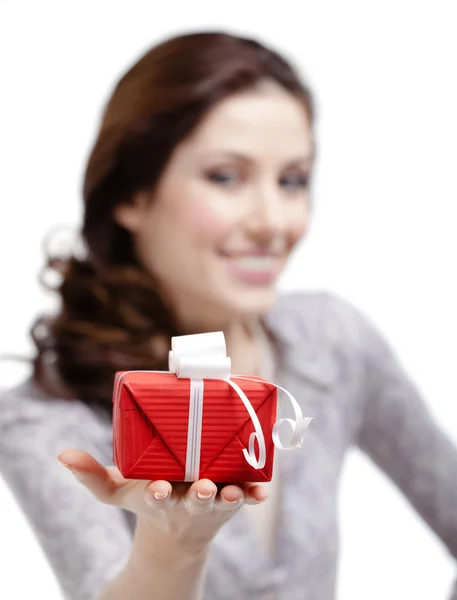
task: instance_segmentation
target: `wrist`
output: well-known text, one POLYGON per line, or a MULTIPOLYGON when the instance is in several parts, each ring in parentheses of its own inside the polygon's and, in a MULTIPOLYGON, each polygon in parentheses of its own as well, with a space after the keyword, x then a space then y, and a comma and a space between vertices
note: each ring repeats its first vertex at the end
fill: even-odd
POLYGON ((185 566, 197 563, 202 560, 205 561, 210 548, 210 544, 207 540, 203 541, 189 540, 181 536, 177 536, 174 532, 166 529, 166 524, 160 527, 150 519, 139 515, 137 518, 134 540, 134 554, 138 554, 143 558, 164 564, 172 563, 176 568, 180 565, 185 566))

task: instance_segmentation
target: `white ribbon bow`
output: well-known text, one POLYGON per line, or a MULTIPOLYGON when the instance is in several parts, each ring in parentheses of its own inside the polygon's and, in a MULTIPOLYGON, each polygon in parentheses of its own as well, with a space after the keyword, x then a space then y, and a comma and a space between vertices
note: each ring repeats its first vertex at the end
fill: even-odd
MULTIPOLYGON (((190 378, 190 393, 189 420, 186 462, 185 481, 196 481, 199 477, 204 387, 204 379, 218 379, 226 381, 236 392, 244 404, 250 416, 255 429, 249 440, 249 449, 242 449, 247 462, 255 469, 262 469, 266 462, 266 450, 264 434, 256 412, 243 390, 231 379, 231 359, 226 354, 225 338, 223 332, 212 332, 212 333, 178 336, 172 338, 172 347, 169 353, 169 371, 176 374, 178 378, 190 378), (255 445, 256 439, 259 447, 259 457, 256 456, 255 445)), ((287 395, 294 409, 295 419, 283 418, 276 422, 272 431, 273 444, 280 450, 291 450, 302 446, 304 434, 312 418, 305 418, 297 401, 288 391, 281 387, 273 384, 287 395), (292 430, 292 440, 285 446, 280 440, 280 429, 283 423, 288 423, 292 430)), ((243 376, 235 376, 239 379, 255 382, 259 380, 243 376)))

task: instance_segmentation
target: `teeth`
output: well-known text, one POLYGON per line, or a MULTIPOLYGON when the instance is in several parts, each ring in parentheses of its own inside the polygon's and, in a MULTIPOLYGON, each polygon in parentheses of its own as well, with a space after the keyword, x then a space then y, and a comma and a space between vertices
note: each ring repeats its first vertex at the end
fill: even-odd
POLYGON ((248 270, 263 271, 269 271, 276 267, 277 263, 277 258, 265 256, 260 256, 258 257, 232 257, 230 260, 241 268, 248 270))

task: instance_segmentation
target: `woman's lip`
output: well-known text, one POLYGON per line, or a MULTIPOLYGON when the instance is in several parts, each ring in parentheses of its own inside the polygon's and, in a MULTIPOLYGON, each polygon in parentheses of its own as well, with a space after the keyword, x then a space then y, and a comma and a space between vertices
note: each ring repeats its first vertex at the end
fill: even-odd
POLYGON ((252 284, 269 284, 274 282, 277 278, 281 267, 281 263, 277 256, 268 255, 264 255, 242 254, 244 255, 222 256, 228 268, 229 272, 241 281, 252 284), (258 257, 261 256, 271 257, 278 260, 268 269, 257 269, 248 265, 241 264, 236 258, 245 257, 258 257))
POLYGON ((237 258, 264 257, 278 259, 284 254, 281 252, 276 252, 278 253, 273 252, 261 251, 253 251, 249 252, 220 252, 221 256, 225 258, 237 258))

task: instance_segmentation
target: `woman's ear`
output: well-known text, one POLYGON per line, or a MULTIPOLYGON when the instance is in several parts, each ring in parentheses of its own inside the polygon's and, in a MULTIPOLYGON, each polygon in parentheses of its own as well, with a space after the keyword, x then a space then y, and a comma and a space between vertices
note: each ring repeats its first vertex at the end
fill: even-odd
POLYGON ((148 200, 145 193, 138 193, 133 197, 131 202, 117 205, 114 209, 114 218, 117 223, 132 233, 136 233, 143 222, 145 217, 145 210, 148 204, 148 200))

